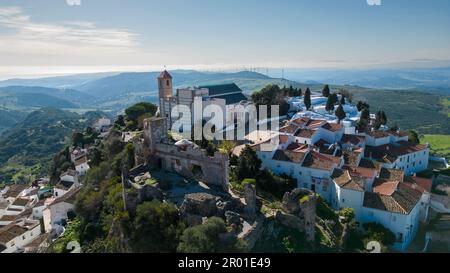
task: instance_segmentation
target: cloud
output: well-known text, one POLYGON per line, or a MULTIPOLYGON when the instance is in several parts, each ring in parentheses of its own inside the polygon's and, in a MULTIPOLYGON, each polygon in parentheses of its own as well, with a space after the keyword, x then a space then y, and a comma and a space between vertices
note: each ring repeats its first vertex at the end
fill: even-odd
POLYGON ((44 57, 53 56, 57 55, 62 56, 68 55, 75 56, 88 56, 99 57, 107 54, 111 56, 122 53, 135 51, 139 46, 137 41, 138 35, 130 30, 117 28, 105 28, 99 27, 91 22, 57 22, 47 23, 35 22, 31 17, 24 13, 22 9, 18 7, 0 7, 0 29, 5 30, 0 33, 0 60, 3 57, 8 58, 7 54, 12 53, 18 56, 24 54, 32 54, 44 57))
POLYGON ((67 5, 72 6, 80 6, 81 4, 81 0, 66 0, 67 5))

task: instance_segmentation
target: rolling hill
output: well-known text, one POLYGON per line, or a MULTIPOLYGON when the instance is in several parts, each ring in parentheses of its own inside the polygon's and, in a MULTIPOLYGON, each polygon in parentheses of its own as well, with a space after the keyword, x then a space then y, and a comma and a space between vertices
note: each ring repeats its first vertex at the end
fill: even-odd
POLYGON ((44 173, 53 155, 61 150, 67 142, 74 130, 83 130, 94 122, 95 119, 105 115, 103 112, 91 112, 81 115, 75 113, 54 108, 43 108, 29 114, 12 128, 5 132, 0 137, 0 183, 3 181, 8 181, 17 173, 25 169, 33 168, 37 168, 33 173, 44 173))

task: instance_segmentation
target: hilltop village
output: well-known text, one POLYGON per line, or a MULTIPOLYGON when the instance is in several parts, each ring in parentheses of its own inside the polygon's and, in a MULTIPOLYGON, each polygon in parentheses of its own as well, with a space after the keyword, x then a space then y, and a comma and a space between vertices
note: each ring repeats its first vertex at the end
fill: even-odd
MULTIPOLYGON (((388 127, 384 112, 370 113, 370 106, 364 102, 353 105, 351 93, 333 93, 327 85, 321 94, 292 88, 267 87, 251 99, 235 84, 213 85, 178 89, 174 94, 172 75, 164 70, 157 79, 159 88, 159 106, 143 103, 131 107, 115 121, 102 117, 86 131, 75 135, 73 145, 55 157, 55 173, 30 185, 7 185, 0 193, 0 252, 65 252, 74 250, 66 244, 76 240, 85 252, 184 252, 283 251, 287 252, 310 251, 368 251, 364 243, 377 240, 388 251, 410 251, 421 230, 436 213, 450 213, 449 198, 432 194, 433 180, 417 175, 429 168, 430 146, 419 143, 410 133, 388 127), (272 104, 282 105, 280 115, 281 125, 275 130, 256 130, 247 132, 245 140, 227 141, 190 140, 169 130, 176 121, 171 114, 175 105, 183 105, 194 111, 194 101, 199 98, 203 107, 215 105, 223 109, 225 129, 234 124, 237 106, 245 107, 254 104, 258 96, 277 98, 272 104)), ((415 251, 422 251, 433 238, 439 238, 439 232, 430 232, 415 251)), ((184 123, 194 126, 194 118, 182 117, 184 123)))

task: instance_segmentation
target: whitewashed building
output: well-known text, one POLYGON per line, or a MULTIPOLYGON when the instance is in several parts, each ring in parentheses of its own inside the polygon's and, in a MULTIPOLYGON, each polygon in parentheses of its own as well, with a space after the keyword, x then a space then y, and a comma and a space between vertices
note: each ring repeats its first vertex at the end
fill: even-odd
POLYGON ((23 219, 23 220, 0 229, 0 253, 10 253, 23 252, 25 245, 31 242, 35 239, 41 234, 41 230, 39 221, 35 221, 23 219))

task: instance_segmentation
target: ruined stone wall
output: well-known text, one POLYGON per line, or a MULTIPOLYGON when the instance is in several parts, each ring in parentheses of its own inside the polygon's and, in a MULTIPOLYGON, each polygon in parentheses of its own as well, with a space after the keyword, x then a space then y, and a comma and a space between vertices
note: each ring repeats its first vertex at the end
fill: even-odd
POLYGON ((283 198, 283 211, 278 211, 276 216, 276 220, 282 224, 290 228, 297 229, 305 233, 307 241, 312 242, 315 240, 316 209, 317 201, 316 195, 312 192, 307 190, 299 189, 294 189, 294 190, 285 194, 283 198))
POLYGON ((155 165, 159 160, 162 167, 167 170, 176 172, 186 177, 200 180, 208 185, 219 186, 228 192, 229 176, 229 160, 228 155, 218 152, 212 157, 208 156, 205 150, 190 148, 186 150, 182 150, 172 144, 168 144, 166 127, 163 117, 156 119, 148 119, 144 121, 144 143, 145 147, 148 151, 148 162, 155 165))

